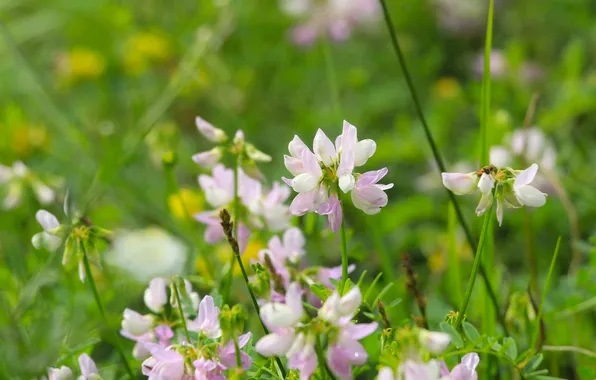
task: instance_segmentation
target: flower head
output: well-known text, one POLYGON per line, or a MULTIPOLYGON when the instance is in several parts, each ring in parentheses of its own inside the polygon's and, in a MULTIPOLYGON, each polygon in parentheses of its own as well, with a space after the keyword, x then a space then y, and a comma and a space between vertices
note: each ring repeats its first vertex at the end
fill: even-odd
POLYGON ((24 192, 27 187, 32 189, 35 196, 40 204, 45 205, 52 203, 55 199, 56 195, 54 191, 37 177, 32 171, 27 168, 23 162, 19 161, 15 161, 11 167, 0 165, 0 185, 6 185, 6 192, 2 203, 3 209, 12 209, 16 207, 21 203, 24 192))
POLYGON ((219 338, 222 334, 220 326, 219 317, 220 309, 215 306, 213 298, 210 296, 205 296, 201 301, 199 305, 198 317, 195 320, 188 323, 188 330, 198 332, 204 335, 208 338, 213 339, 219 338))
POLYGON ((500 225, 502 224, 504 207, 513 208, 518 208, 523 206, 540 207, 546 203, 546 195, 531 185, 538 171, 538 164, 533 164, 528 168, 522 171, 509 168, 498 168, 493 165, 486 166, 477 172, 465 173, 442 173, 443 182, 444 186, 458 195, 471 193, 478 189, 482 195, 476 210, 478 216, 482 215, 492 207, 496 197, 497 203, 496 214, 500 225))
POLYGON ((299 137, 295 136, 289 145, 290 156, 285 156, 285 166, 295 178, 283 180, 298 193, 290 206, 290 212, 295 215, 303 215, 309 212, 316 212, 322 215, 327 215, 333 231, 337 232, 341 226, 343 213, 340 199, 342 193, 352 192, 352 198, 354 205, 369 214, 378 213, 387 203, 387 195, 383 192, 393 185, 377 185, 378 181, 387 174, 387 169, 360 174, 354 172, 354 168, 364 165, 377 149, 374 140, 366 140, 358 141, 356 128, 345 120, 342 133, 333 143, 322 130, 318 129, 313 142, 313 152, 309 149, 299 137))

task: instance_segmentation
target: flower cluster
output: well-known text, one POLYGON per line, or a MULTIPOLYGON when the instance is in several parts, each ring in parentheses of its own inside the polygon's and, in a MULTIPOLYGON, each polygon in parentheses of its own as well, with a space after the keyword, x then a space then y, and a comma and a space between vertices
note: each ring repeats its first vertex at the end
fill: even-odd
POLYGON ((320 336, 327 336, 326 361, 333 374, 341 379, 352 379, 352 366, 365 364, 369 356, 359 340, 373 333, 378 327, 377 322, 361 324, 357 324, 352 321, 358 310, 362 301, 362 297, 358 287, 354 287, 343 296, 336 292, 330 295, 319 310, 317 316, 305 322, 305 315, 302 303, 302 291, 298 283, 293 282, 288 288, 285 299, 285 303, 271 302, 264 305, 261 309, 260 316, 271 332, 257 342, 255 349, 263 356, 287 356, 289 368, 299 370, 301 378, 308 379, 316 369, 318 364, 315 348, 320 336))
POLYGON ((329 222, 333 231, 337 232, 341 226, 343 214, 339 190, 346 194, 350 192, 354 206, 371 215, 379 212, 381 208, 387 205, 388 199, 384 191, 391 188, 394 184, 382 185, 377 183, 389 172, 386 168, 361 174, 354 172, 354 168, 363 166, 375 152, 376 144, 373 140, 367 139, 358 142, 356 127, 344 121, 342 134, 338 136, 334 144, 320 128, 315 135, 312 152, 297 135, 289 144, 290 156, 284 156, 286 168, 295 176, 292 180, 284 178, 284 181, 299 193, 290 205, 290 212, 294 215, 303 215, 312 211, 324 215, 328 215, 329 222))
MULTIPOLYGON (((201 166, 212 168, 211 176, 204 174, 199 176, 198 181, 208 203, 215 209, 193 215, 196 220, 206 225, 205 240, 212 245, 224 238, 224 233, 220 224, 219 211, 224 208, 233 211, 235 194, 239 199, 239 215, 234 216, 238 221, 238 240, 242 252, 246 246, 251 229, 262 229, 266 227, 270 230, 277 231, 285 229, 289 224, 289 215, 288 207, 284 203, 289 196, 289 188, 275 181, 270 189, 264 188, 260 181, 261 176, 256 167, 256 162, 269 162, 271 158, 244 140, 244 134, 239 130, 230 146, 218 146, 209 151, 196 154, 192 159, 201 166), (236 180, 234 170, 226 168, 220 162, 226 149, 233 154, 239 167, 236 180)), ((210 141, 221 144, 227 142, 227 135, 220 129, 214 127, 203 119, 197 117, 196 121, 198 130, 210 141)))
MULTIPOLYGON (((87 354, 81 354, 78 359, 81 375, 77 380, 100 380, 102 379, 95 363, 87 354)), ((60 368, 48 368, 48 377, 42 377, 42 380, 69 380, 73 379, 73 371, 69 367, 65 366, 61 366, 60 368)))
MULTIPOLYGON (((152 379, 184 380, 188 379, 213 380, 225 379, 224 371, 237 366, 234 338, 239 348, 246 346, 252 336, 251 332, 237 336, 231 332, 236 327, 231 327, 230 320, 236 321, 238 312, 226 308, 227 314, 223 317, 212 296, 205 296, 201 300, 188 281, 184 282, 183 292, 186 297, 181 302, 187 304, 179 306, 184 310, 183 322, 175 310, 180 310, 175 297, 168 297, 167 292, 168 285, 165 279, 156 278, 151 281, 144 295, 145 304, 152 313, 144 315, 129 309, 124 310, 121 334, 137 343, 132 351, 135 358, 142 361, 142 373, 152 379), (190 340, 180 332, 180 326, 186 326, 190 340), (227 330, 223 329, 220 321, 226 321, 227 330), (190 318, 196 313, 196 318, 190 318)), ((252 360, 245 352, 239 352, 241 367, 246 371, 252 364, 252 360)), ((170 293, 181 290, 172 289, 170 293)), ((178 285, 170 283, 172 288, 178 285)))
MULTIPOLYGON (((305 255, 305 238, 302 232, 299 228, 293 227, 284 232, 282 237, 276 235, 269 240, 267 248, 259 250, 258 263, 269 270, 265 279, 267 283, 263 286, 256 285, 256 289, 260 289, 259 294, 263 295, 268 299, 279 301, 283 301, 285 292, 291 283, 308 284, 321 284, 330 289, 334 288, 331 281, 341 279, 341 266, 328 268, 324 267, 309 267, 301 268, 301 260, 305 255)), ((355 269, 355 265, 350 265, 347 271, 351 272, 355 269)), ((301 289, 309 295, 311 295, 308 287, 301 289)))
POLYGON ((496 214, 500 225, 502 224, 504 207, 513 208, 519 208, 523 206, 540 207, 546 203, 546 194, 531 185, 538 171, 538 164, 533 164, 525 170, 514 170, 510 168, 498 168, 493 165, 486 166, 477 172, 463 173, 442 173, 443 185, 458 195, 473 193, 479 188, 482 196, 476 210, 478 216, 482 215, 492 207, 496 197, 497 203, 496 214))
POLYGON ((77 257, 79 278, 84 283, 86 276, 84 260, 85 254, 90 264, 100 267, 99 255, 96 249, 96 243, 98 239, 105 239, 111 235, 111 232, 97 226, 91 225, 78 211, 69 209, 68 204, 68 197, 66 197, 64 205, 64 211, 66 216, 70 218, 69 222, 62 224, 55 215, 46 210, 38 210, 36 214, 36 219, 44 231, 36 234, 32 238, 32 244, 37 249, 44 248, 52 252, 54 252, 64 245, 64 250, 62 260, 62 264, 66 266, 70 263, 73 255, 77 257))
POLYGON ((305 46, 312 45, 319 36, 328 34, 331 39, 338 42, 344 41, 348 39, 356 27, 374 23, 379 19, 381 9, 378 1, 372 0, 326 0, 320 1, 314 0, 281 0, 281 9, 290 16, 307 20, 302 24, 296 26, 292 31, 292 39, 295 44, 305 46))
POLYGON ((27 168, 24 163, 20 161, 15 161, 10 168, 0 164, 0 185, 6 185, 6 192, 2 203, 3 209, 12 209, 18 206, 22 201, 26 189, 30 188, 40 204, 45 205, 52 203, 55 199, 56 195, 54 191, 27 168))
POLYGON ((461 363, 456 365, 450 372, 444 361, 435 359, 428 360, 429 356, 442 354, 452 342, 449 334, 442 332, 434 332, 418 328, 411 328, 406 326, 395 330, 387 329, 384 333, 385 338, 384 342, 381 362, 384 363, 378 374, 378 380, 477 380, 477 374, 475 370, 479 362, 479 355, 472 352, 463 357, 461 363))

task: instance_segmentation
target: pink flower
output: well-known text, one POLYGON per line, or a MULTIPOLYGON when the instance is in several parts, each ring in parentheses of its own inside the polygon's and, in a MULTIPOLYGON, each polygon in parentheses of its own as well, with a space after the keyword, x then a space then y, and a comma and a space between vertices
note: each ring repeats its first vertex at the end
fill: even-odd
POLYGON ((210 141, 216 143, 221 143, 227 141, 227 136, 223 130, 216 128, 211 124, 202 118, 197 116, 195 120, 198 131, 210 141))
POLYGON ((199 305, 199 309, 197 318, 187 324, 188 330, 198 332, 211 339, 215 339, 220 337, 222 333, 219 321, 219 314, 220 310, 215 306, 213 298, 210 296, 205 296, 201 301, 199 305))
POLYGON ((195 367, 195 375, 194 380, 224 380, 228 378, 222 373, 227 368, 217 361, 201 357, 193 362, 193 364, 195 367))
POLYGON ((451 372, 450 377, 451 380, 477 380, 478 376, 475 370, 479 363, 480 359, 478 353, 470 353, 465 355, 462 359, 460 364, 456 365, 451 372))
POLYGON ((166 291, 166 283, 165 279, 161 278, 155 278, 150 281, 149 287, 145 290, 144 295, 144 301, 147 307, 153 312, 158 314, 162 312, 164 307, 168 301, 166 291))
POLYGON ((204 167, 209 168, 213 168, 221 159, 223 155, 223 151, 221 147, 216 147, 208 151, 198 153, 192 156, 192 160, 197 164, 204 167))
POLYGON ((182 355, 175 351, 163 348, 161 345, 149 343, 145 343, 146 348, 151 354, 151 356, 142 362, 142 373, 150 380, 160 380, 164 379, 173 380, 183 380, 185 377, 185 367, 184 358, 182 355))
POLYGON ((312 152, 296 135, 290 143, 289 148, 290 156, 285 156, 285 166, 295 178, 283 180, 298 193, 290 206, 290 212, 294 215, 300 216, 313 211, 323 215, 327 215, 332 231, 337 232, 341 226, 343 214, 338 192, 348 193, 352 190, 352 196, 355 206, 371 214, 376 213, 387 204, 387 196, 383 191, 393 186, 375 184, 387 173, 387 169, 359 175, 359 186, 355 188, 356 182, 354 168, 364 165, 377 149, 374 140, 366 140, 358 141, 356 127, 344 121, 342 133, 333 143, 322 130, 318 130, 314 139, 312 152))
POLYGON ((262 306, 260 312, 261 318, 266 325, 270 329, 271 333, 261 338, 256 344, 255 348, 257 352, 264 356, 282 356, 288 353, 294 341, 295 329, 301 319, 303 314, 302 299, 302 292, 298 283, 292 283, 288 288, 286 295, 286 304, 274 302, 268 303, 262 306))
POLYGON ((367 214, 372 215, 380 212, 381 208, 386 206, 388 202, 388 197, 384 191, 392 188, 393 184, 384 185, 378 184, 378 181, 382 179, 388 172, 387 167, 379 170, 367 172, 361 175, 356 182, 356 184, 352 193, 352 199, 354 206, 362 210, 367 214))
MULTIPOLYGON (((231 340, 222 348, 218 348, 219 360, 222 365, 227 368, 233 368, 237 366, 236 359, 236 352, 234 342, 235 341, 231 340)), ((242 351, 240 354, 241 359, 242 369, 246 370, 250 368, 252 364, 252 358, 242 351)), ((241 350, 249 341, 252 335, 250 332, 238 337, 238 346, 241 350)))
POLYGON ((101 379, 99 372, 95 363, 87 354, 83 354, 78 357, 79 366, 81 371, 81 375, 77 380, 97 380, 101 379))

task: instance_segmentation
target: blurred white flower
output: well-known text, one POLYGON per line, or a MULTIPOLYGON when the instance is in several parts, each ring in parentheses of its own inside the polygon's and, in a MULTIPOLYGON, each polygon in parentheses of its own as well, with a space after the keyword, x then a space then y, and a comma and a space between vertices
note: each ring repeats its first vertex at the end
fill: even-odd
POLYGON ((106 256, 107 263, 129 272, 137 281, 145 283, 155 277, 169 277, 181 273, 187 257, 187 249, 182 242, 159 228, 148 228, 143 230, 122 232, 116 234, 112 248, 106 256))
POLYGON ((6 191, 5 196, 2 202, 3 209, 11 209, 17 207, 21 202, 26 188, 30 187, 40 204, 46 205, 54 201, 56 197, 55 192, 43 182, 26 167, 24 163, 20 161, 15 161, 10 168, 0 164, 0 185, 6 185, 6 191))

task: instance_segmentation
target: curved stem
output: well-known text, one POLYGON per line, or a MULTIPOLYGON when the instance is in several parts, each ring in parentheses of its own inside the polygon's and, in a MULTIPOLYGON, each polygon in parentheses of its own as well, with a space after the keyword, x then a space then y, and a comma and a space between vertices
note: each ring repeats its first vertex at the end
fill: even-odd
POLYGON ((173 280, 174 289, 174 293, 177 303, 177 308, 180 315, 180 317, 187 342, 190 343, 191 341, 190 336, 188 331, 184 314, 182 307, 182 304, 177 280, 173 280))
POLYGON ((234 343, 235 351, 236 364, 238 368, 242 368, 242 363, 241 359, 239 343, 238 342, 238 338, 234 335, 233 339, 234 343))
MULTIPOLYGON (((345 285, 349 278, 348 269, 348 260, 347 241, 345 227, 345 220, 343 220, 343 212, 342 214, 342 220, 340 229, 341 245, 341 256, 342 276, 340 285, 339 290, 340 295, 342 295, 345 289, 345 285)), ((341 190, 338 190, 338 198, 341 203, 342 198, 342 194, 341 190)))
MULTIPOLYGON (((240 256, 240 252, 237 239, 233 235, 234 225, 227 210, 223 209, 220 213, 221 223, 226 237, 241 270, 244 281, 254 307, 258 315, 265 334, 269 334, 269 331, 260 316, 260 307, 252 288, 250 285, 248 277, 240 256)), ((285 379, 285 370, 278 356, 276 357, 276 362, 285 379)))
POLYGON ((472 293, 476 278, 480 265, 481 257, 484 247, 484 242, 488 227, 490 223, 489 222, 491 216, 492 206, 485 215, 484 218, 482 231, 481 233, 477 251, 476 252, 471 273, 466 290, 462 306, 459 311, 458 316, 454 327, 456 331, 461 324, 465 315, 472 293))
MULTIPOLYGON (((394 50, 405 78, 409 91, 415 106, 416 112, 420 120, 435 161, 441 172, 446 172, 446 168, 429 128, 422 109, 402 52, 397 39, 395 29, 385 0, 379 0, 382 6, 384 16, 394 50)), ((487 289, 487 292, 495 308, 496 315, 506 334, 508 333, 504 317, 500 310, 498 301, 496 295, 484 266, 480 265, 480 272, 487 289)), ((475 243, 457 200, 452 192, 445 188, 449 198, 454 207, 458 219, 466 235, 469 244, 473 251, 477 251, 475 243)))
MULTIPOLYGON (((87 279, 95 300, 97 306, 99 310, 101 316, 106 327, 110 326, 109 325, 102 302, 93 277, 90 267, 87 252, 85 245, 81 243, 80 245, 83 253, 83 262, 86 275, 87 279)), ((123 350, 118 336, 114 333, 115 339, 115 346, 119 354, 127 372, 131 380, 135 378, 134 374, 127 360, 123 350)))

